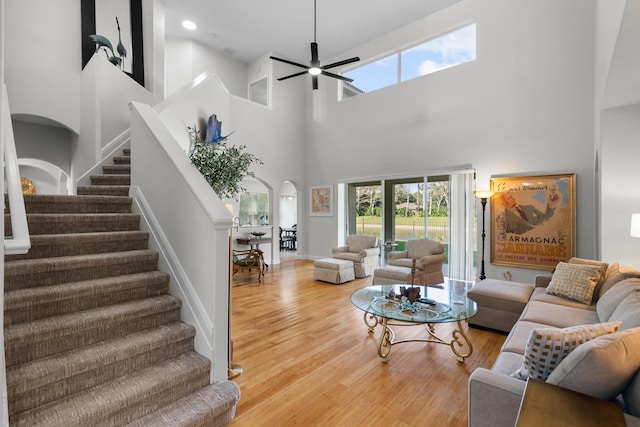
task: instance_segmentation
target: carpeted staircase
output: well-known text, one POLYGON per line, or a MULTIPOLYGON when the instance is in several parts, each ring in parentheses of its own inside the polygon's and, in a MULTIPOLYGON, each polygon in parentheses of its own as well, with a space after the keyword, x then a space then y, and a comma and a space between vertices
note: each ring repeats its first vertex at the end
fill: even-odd
MULTIPOLYGON (((139 215, 132 213, 132 201, 128 196, 130 180, 129 152, 125 150, 124 155, 114 159, 114 164, 103 168, 104 174, 91 177, 92 185, 77 188, 78 196, 24 195, 32 246, 28 254, 5 256, 5 345, 10 426, 224 426, 233 419, 240 391, 235 383, 228 381, 209 385, 210 361, 193 350, 195 329, 180 320, 181 301, 168 294, 169 276, 157 270, 158 254, 148 248, 148 234, 139 230, 139 215)), ((10 217, 5 211, 5 235, 11 235, 10 217)))

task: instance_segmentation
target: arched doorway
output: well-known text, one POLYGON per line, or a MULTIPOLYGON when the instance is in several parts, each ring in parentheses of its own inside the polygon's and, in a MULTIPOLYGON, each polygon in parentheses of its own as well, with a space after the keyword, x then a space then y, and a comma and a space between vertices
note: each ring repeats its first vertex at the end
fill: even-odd
POLYGON ((280 187, 279 198, 279 219, 278 230, 279 240, 278 244, 280 252, 280 260, 295 257, 297 250, 298 241, 297 212, 297 190, 293 183, 289 181, 284 181, 280 187))

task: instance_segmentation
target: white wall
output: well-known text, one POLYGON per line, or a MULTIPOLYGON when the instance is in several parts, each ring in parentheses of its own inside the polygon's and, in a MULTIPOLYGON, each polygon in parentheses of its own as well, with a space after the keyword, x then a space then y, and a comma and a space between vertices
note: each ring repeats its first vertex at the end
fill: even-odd
MULTIPOLYGON (((594 4, 580 0, 515 2, 507 0, 474 1, 466 0, 358 48, 345 52, 336 59, 358 55, 365 58, 382 54, 394 47, 439 34, 469 22, 477 22, 477 61, 337 103, 335 80, 320 77, 320 90, 309 94, 309 138, 305 161, 307 185, 324 185, 357 178, 403 173, 419 173, 470 164, 477 170, 478 187, 488 188, 490 176, 565 173, 577 173, 577 256, 588 257, 594 256, 593 76, 594 60, 594 4)), ((337 242, 337 216, 329 217, 311 217, 305 230, 309 238, 309 255, 324 256, 337 242)), ((515 280, 531 281, 536 271, 509 268, 515 280)), ((487 277, 501 277, 505 267, 488 264, 487 277)))
POLYGON ((166 72, 167 94, 170 95, 189 83, 196 77, 204 72, 212 72, 217 75, 231 94, 245 98, 247 94, 247 73, 245 64, 230 56, 191 40, 168 38, 166 42, 166 72))
POLYGON ((6 48, 6 81, 11 102, 12 114, 27 114, 49 118, 62 124, 78 134, 80 126, 80 75, 81 71, 80 2, 76 0, 60 0, 55 2, 36 0, 6 1, 6 19, 4 24, 7 37, 6 48))
POLYGON ((622 264, 640 268, 640 239, 629 237, 631 213, 640 212, 640 190, 637 185, 640 180, 640 172, 635 161, 639 158, 640 148, 638 137, 640 129, 640 52, 636 46, 640 37, 640 0, 628 0, 622 3, 623 14, 619 5, 611 4, 603 0, 600 5, 602 11, 599 15, 599 46, 597 67, 600 71, 598 81, 598 108, 596 112, 596 120, 600 127, 596 147, 599 153, 600 189, 599 195, 601 256, 603 260, 610 262, 618 261, 622 264))
POLYGON ((601 160, 602 178, 601 182, 602 200, 601 208, 602 218, 601 228, 602 232, 602 259, 608 262, 618 261, 622 265, 627 265, 640 268, 640 239, 629 237, 631 213, 640 213, 640 188, 637 184, 640 180, 640 168, 638 168, 638 159, 640 159, 640 104, 602 111, 602 151, 601 160))
POLYGON ((54 164, 69 174, 71 169, 71 157, 72 135, 70 131, 61 127, 27 122, 14 119, 12 122, 18 158, 37 158, 54 164))

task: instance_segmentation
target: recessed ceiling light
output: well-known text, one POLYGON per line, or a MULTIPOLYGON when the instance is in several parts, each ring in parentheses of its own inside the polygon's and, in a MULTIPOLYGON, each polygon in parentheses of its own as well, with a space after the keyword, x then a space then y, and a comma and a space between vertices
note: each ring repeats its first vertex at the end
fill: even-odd
POLYGON ((184 20, 182 23, 183 27, 189 30, 194 30, 198 27, 197 26, 193 21, 188 20, 184 20))

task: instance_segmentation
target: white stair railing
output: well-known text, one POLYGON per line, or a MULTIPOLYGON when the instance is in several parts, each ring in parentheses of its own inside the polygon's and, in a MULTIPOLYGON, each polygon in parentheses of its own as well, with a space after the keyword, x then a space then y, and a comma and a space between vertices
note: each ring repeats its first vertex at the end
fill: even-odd
POLYGON ((3 91, 2 98, 3 124, 4 170, 10 210, 12 232, 12 236, 8 238, 4 237, 4 251, 5 255, 27 253, 30 248, 30 241, 19 170, 17 159, 14 136, 11 122, 6 85, 3 84, 3 91))

